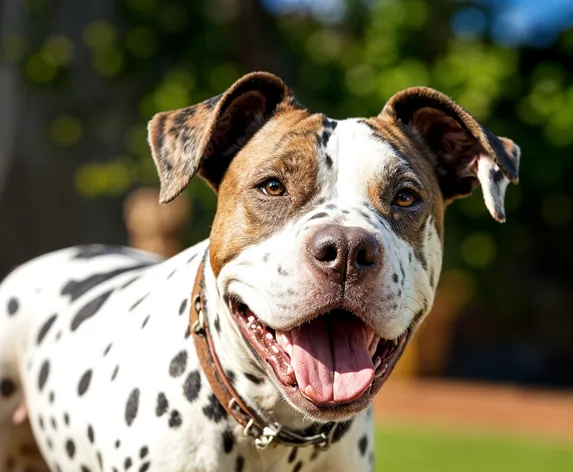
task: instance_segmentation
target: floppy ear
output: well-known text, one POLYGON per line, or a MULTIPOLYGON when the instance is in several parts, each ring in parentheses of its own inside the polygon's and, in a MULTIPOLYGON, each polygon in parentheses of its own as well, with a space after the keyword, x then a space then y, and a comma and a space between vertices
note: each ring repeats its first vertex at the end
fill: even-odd
POLYGON ((292 93, 280 79, 270 73, 256 72, 244 76, 236 82, 223 94, 196 105, 175 111, 159 113, 153 117, 148 126, 148 138, 160 180, 160 203, 167 203, 179 195, 189 183, 194 174, 198 173, 216 190, 233 156, 273 114, 296 106, 292 93))
POLYGON ((380 117, 391 120, 417 135, 429 149, 437 173, 446 204, 457 198, 469 195, 480 182, 482 187, 485 203, 492 216, 499 222, 505 221, 504 199, 507 186, 511 182, 517 185, 520 153, 519 147, 510 139, 498 137, 486 129, 465 110, 448 97, 432 89, 423 87, 413 87, 400 92, 392 97, 381 112, 380 117))

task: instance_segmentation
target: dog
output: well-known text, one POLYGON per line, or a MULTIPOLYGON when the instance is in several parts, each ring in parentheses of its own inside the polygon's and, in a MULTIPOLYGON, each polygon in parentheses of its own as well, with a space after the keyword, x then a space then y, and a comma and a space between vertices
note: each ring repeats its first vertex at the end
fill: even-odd
POLYGON ((410 88, 393 95, 376 118, 334 120, 303 108, 283 81, 270 73, 254 72, 238 80, 225 93, 192 107, 155 115, 149 123, 149 142, 159 175, 161 204, 175 199, 198 173, 218 195, 218 206, 209 238, 167 260, 134 249, 93 245, 75 247, 47 254, 18 267, 0 286, 0 429, 2 470, 18 470, 20 450, 9 445, 16 429, 29 425, 50 471, 131 471, 280 472, 373 470, 373 400, 432 306, 442 262, 445 207, 454 200, 468 195, 481 183, 486 206, 496 221, 505 221, 504 196, 509 182, 517 183, 520 149, 509 139, 496 137, 447 96, 426 87, 410 88))

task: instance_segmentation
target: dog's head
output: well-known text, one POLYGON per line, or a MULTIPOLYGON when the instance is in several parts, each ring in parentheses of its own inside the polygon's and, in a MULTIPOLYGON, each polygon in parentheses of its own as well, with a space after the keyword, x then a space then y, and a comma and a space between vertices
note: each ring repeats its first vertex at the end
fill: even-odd
POLYGON ((442 262, 444 209, 454 199, 468 195, 481 183, 487 209, 497 221, 504 221, 504 193, 509 182, 517 182, 519 148, 509 139, 496 137, 447 96, 428 88, 411 88, 394 95, 377 117, 336 121, 302 108, 282 81, 267 73, 252 73, 239 80, 225 93, 196 106, 156 115, 149 125, 150 143, 161 181, 161 202, 173 200, 187 185, 195 172, 202 176, 218 194, 218 208, 210 237, 210 262, 221 295, 236 326, 281 393, 296 408, 314 418, 326 420, 347 416, 364 409, 390 374, 410 338, 431 308, 442 262))

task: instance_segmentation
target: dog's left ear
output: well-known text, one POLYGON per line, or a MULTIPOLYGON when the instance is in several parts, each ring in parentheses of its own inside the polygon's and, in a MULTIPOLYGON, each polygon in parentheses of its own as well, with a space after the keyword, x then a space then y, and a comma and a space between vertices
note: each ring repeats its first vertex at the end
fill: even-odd
POLYGON ((519 147, 510 139, 498 137, 486 129, 464 109, 442 93, 426 87, 414 87, 399 92, 390 99, 379 116, 406 128, 405 132, 411 132, 418 136, 429 149, 439 180, 445 202, 449 203, 456 198, 467 196, 473 191, 479 182, 482 187, 485 203, 492 216, 499 222, 505 221, 504 199, 507 186, 511 182, 517 185, 520 153, 519 147))
POLYGON ((160 203, 167 203, 177 197, 186 187, 195 173, 199 173, 209 184, 216 191, 231 160, 238 151, 273 114, 283 111, 290 107, 297 107, 290 89, 277 77, 269 73, 255 72, 246 75, 237 81, 223 94, 212 98, 197 105, 169 112, 157 113, 148 124, 149 142, 160 179, 160 203))

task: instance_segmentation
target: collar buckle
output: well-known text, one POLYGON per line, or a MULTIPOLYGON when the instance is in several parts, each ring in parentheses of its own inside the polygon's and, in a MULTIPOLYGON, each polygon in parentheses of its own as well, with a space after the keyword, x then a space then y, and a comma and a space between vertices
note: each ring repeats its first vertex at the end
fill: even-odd
POLYGON ((194 301, 194 308, 197 314, 197 320, 193 323, 192 328, 193 333, 198 336, 204 338, 206 336, 204 315, 201 304, 201 298, 200 294, 197 294, 194 301))

